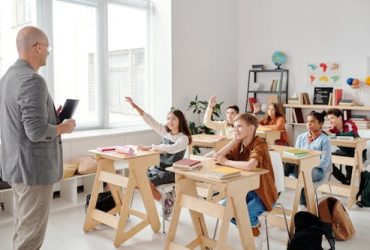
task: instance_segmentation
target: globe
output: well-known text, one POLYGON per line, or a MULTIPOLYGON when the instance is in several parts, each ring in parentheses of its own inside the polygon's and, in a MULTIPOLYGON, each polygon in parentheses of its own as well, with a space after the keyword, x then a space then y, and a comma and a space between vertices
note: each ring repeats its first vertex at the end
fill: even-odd
POLYGON ((272 60, 273 62, 277 67, 277 69, 280 69, 280 66, 284 63, 286 62, 286 56, 283 52, 279 51, 275 51, 272 56, 272 60))

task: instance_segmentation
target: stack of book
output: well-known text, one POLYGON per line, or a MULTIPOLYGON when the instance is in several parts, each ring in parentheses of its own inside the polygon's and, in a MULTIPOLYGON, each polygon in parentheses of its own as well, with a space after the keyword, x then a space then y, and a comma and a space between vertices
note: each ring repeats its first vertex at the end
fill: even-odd
POLYGON ((349 119, 355 123, 358 129, 369 129, 370 127, 370 119, 369 121, 366 115, 351 115, 353 116, 349 119))
POLYGON ((296 98, 291 97, 289 98, 288 99, 288 104, 295 104, 299 105, 299 98, 298 97, 296 98))
POLYGON ((183 159, 178 161, 177 161, 173 163, 172 167, 177 169, 186 170, 195 170, 200 168, 201 166, 201 161, 189 159, 183 159))
POLYGON ((349 141, 354 140, 354 137, 352 136, 336 136, 336 139, 339 140, 345 140, 349 141))
POLYGON ((340 106, 354 106, 355 104, 355 100, 351 99, 340 99, 337 105, 340 106))
POLYGON ((291 157, 299 158, 304 156, 308 155, 309 151, 307 150, 296 148, 290 148, 292 149, 288 149, 283 151, 283 155, 291 157))
POLYGON ((240 175, 242 170, 230 167, 218 167, 220 168, 212 169, 212 170, 208 172, 207 176, 217 179, 225 179, 235 177, 240 175))

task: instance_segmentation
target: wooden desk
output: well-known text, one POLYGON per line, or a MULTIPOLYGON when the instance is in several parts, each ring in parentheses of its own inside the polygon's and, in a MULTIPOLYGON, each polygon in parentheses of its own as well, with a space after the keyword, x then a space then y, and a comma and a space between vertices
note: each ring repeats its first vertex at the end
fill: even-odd
POLYGON ((336 155, 332 155, 332 163, 340 165, 340 164, 345 165, 352 166, 353 169, 351 179, 350 185, 346 185, 337 183, 330 183, 322 185, 317 191, 328 193, 332 193, 341 196, 348 197, 348 208, 351 208, 355 203, 356 199, 356 195, 359 189, 360 177, 363 170, 363 160, 362 153, 366 146, 366 139, 362 138, 356 138, 353 140, 348 140, 330 139, 331 145, 347 147, 355 149, 354 157, 340 156, 336 155))
POLYGON ((224 138, 220 138, 219 136, 207 134, 195 134, 197 135, 192 135, 192 143, 190 147, 190 152, 192 152, 192 147, 195 146, 203 147, 207 148, 211 148, 217 152, 218 151, 226 145, 231 139, 224 138))
POLYGON ((277 152, 281 153, 283 161, 296 164, 299 166, 299 174, 297 179, 293 179, 285 176, 285 187, 296 189, 295 195, 290 223, 290 235, 293 236, 294 232, 294 217, 298 210, 298 206, 300 202, 301 191, 304 187, 307 206, 307 211, 313 214, 317 215, 317 211, 315 199, 315 194, 313 186, 312 175, 312 169, 320 165, 320 157, 323 152, 313 150, 309 150, 308 155, 298 158, 287 156, 282 153, 286 150, 292 147, 284 146, 273 145, 272 148, 277 152))
POLYGON ((267 144, 270 146, 275 145, 275 141, 280 139, 281 137, 281 131, 274 131, 270 129, 264 128, 259 127, 256 132, 257 135, 261 137, 266 139, 267 144))
POLYGON ((255 249, 254 240, 249 220, 249 216, 245 200, 247 193, 258 188, 260 184, 260 175, 268 172, 263 169, 255 171, 244 171, 241 176, 224 180, 219 180, 207 177, 207 173, 213 168, 221 166, 215 164, 212 159, 203 161, 203 167, 198 172, 183 171, 171 168, 167 169, 176 173, 176 198, 173 216, 166 241, 165 249, 194 249, 199 246, 202 249, 210 248, 217 249, 227 249, 226 240, 231 218, 235 217, 237 222, 237 226, 244 249, 255 249), (180 213, 182 208, 188 208, 191 215, 196 235, 196 239, 184 246, 174 242, 175 235, 179 220, 180 213), (199 198, 196 189, 196 182, 200 182, 199 181, 212 184, 224 186, 226 193, 227 205, 225 207, 217 203, 199 198), (209 238, 203 214, 221 220, 221 223, 218 242, 209 238))
POLYGON ((147 169, 151 166, 159 164, 159 152, 149 151, 138 151, 136 155, 131 157, 116 153, 113 151, 109 152, 100 152, 96 150, 89 150, 90 153, 96 154, 98 163, 98 167, 91 195, 90 203, 87 212, 85 223, 83 229, 85 233, 95 228, 98 224, 102 223, 107 225, 116 229, 114 244, 115 247, 119 247, 125 241, 149 225, 156 234, 160 229, 160 222, 151 191, 149 181, 147 177, 147 169), (100 186, 100 182, 107 182, 117 206, 107 213, 95 209, 100 186), (130 205, 135 188, 139 189, 145 208, 147 214, 130 208, 130 205), (123 161, 128 163, 130 172, 128 177, 124 177, 116 174, 114 167, 114 161, 123 161), (143 220, 128 231, 124 231, 127 219, 129 215, 137 216, 143 220), (127 188, 123 196, 121 188, 127 188))

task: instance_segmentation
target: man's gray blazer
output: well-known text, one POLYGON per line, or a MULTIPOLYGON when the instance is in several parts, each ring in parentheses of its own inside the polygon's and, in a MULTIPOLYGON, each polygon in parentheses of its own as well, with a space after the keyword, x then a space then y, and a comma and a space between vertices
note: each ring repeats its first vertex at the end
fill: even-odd
POLYGON ((63 171, 62 166, 62 144, 60 136, 56 136, 56 125, 60 122, 56 113, 53 101, 48 91, 44 78, 35 72, 28 62, 24 60, 18 59, 14 65, 10 67, 4 76, 0 79, 0 106, 1 150, 1 166, 0 170, 3 180, 12 183, 23 183, 27 185, 49 185, 59 181, 62 176, 63 171))

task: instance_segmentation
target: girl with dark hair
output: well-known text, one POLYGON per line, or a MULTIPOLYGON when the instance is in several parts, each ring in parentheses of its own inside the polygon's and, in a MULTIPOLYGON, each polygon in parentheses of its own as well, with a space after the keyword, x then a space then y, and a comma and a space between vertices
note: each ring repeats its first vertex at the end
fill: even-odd
POLYGON ((288 140, 288 136, 285 127, 285 120, 283 112, 281 110, 280 106, 276 103, 270 103, 268 107, 266 115, 263 119, 259 121, 260 126, 264 127, 269 128, 274 131, 281 131, 280 140, 276 140, 274 144, 281 145, 289 145, 288 140))
MULTIPOLYGON (((322 129, 324 123, 325 111, 321 113, 313 111, 307 116, 307 127, 308 131, 299 135, 297 138, 295 145, 296 148, 315 150, 324 152, 321 156, 319 166, 313 168, 312 173, 312 182, 319 182, 324 179, 326 172, 330 171, 331 159, 331 149, 330 142, 328 137, 322 129)), ((298 177, 298 167, 293 164, 285 164, 285 175, 288 176, 298 177)), ((305 199, 304 194, 302 191, 301 200, 301 204, 305 206, 305 199)))
MULTIPOLYGON (((327 112, 328 118, 331 125, 329 132, 338 136, 347 136, 358 137, 358 130, 356 125, 353 121, 349 120, 344 120, 343 112, 338 109, 329 109, 327 112)), ((333 163, 333 176, 344 184, 349 185, 351 180, 352 172, 352 166, 345 166, 346 172, 345 176, 333 163)), ((352 157, 354 156, 354 148, 344 147, 337 147, 340 148, 331 154, 336 155, 352 157)), ((366 152, 362 155, 366 157, 366 152)))
MULTIPOLYGON (((166 168, 172 166, 173 163, 183 158, 187 147, 193 141, 189 130, 187 121, 183 113, 179 110, 174 110, 168 113, 166 125, 160 124, 151 116, 143 111, 130 97, 125 97, 126 101, 134 108, 148 125, 158 134, 163 138, 160 144, 153 144, 150 146, 139 146, 138 149, 143 150, 157 150, 161 152, 160 157, 160 164, 148 170, 148 176, 154 199, 158 201, 162 199, 161 194, 156 187, 160 185, 175 182, 175 174, 166 170, 166 168)), ((174 202, 174 194, 170 193, 166 195, 163 205, 165 203, 164 213, 164 217, 167 218, 171 215, 174 202)))

